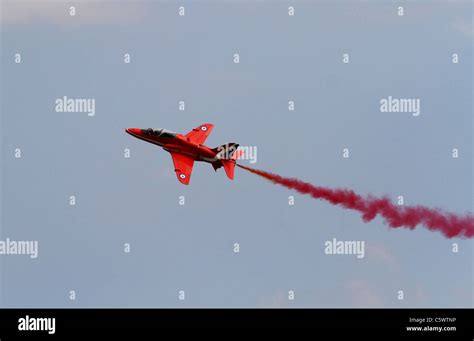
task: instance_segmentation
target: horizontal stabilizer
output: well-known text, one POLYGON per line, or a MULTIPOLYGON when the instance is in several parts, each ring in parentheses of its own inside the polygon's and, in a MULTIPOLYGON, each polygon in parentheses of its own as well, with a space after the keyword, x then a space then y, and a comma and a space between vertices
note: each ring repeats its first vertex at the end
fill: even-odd
POLYGON ((222 160, 222 163, 224 167, 227 177, 231 180, 233 180, 234 177, 235 161, 231 160, 222 160))

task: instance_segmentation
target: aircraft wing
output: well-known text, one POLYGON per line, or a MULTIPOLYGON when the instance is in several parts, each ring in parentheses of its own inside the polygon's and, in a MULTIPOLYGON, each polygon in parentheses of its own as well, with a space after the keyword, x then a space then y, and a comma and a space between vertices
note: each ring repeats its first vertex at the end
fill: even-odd
POLYGON ((203 124, 196 128, 195 128, 187 134, 186 133, 185 137, 188 138, 191 142, 199 144, 203 144, 213 129, 214 125, 212 124, 203 124))
POLYGON ((171 154, 173 161, 176 174, 178 179, 182 184, 187 185, 189 184, 192 171, 194 163, 194 160, 182 154, 176 153, 171 152, 171 154))

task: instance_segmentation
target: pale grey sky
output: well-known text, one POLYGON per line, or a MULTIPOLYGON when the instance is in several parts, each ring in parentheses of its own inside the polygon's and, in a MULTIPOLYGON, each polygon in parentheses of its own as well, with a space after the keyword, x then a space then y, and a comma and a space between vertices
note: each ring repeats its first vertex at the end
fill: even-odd
POLYGON ((460 213, 472 211, 472 2, 404 2, 404 17, 397 16, 397 4, 391 1, 291 1, 296 16, 288 17, 289 2, 215 1, 182 2, 164 1, 76 2, 76 17, 69 17, 69 4, 52 1, 2 1, 1 34, 2 76, 2 206, 1 239, 39 240, 39 258, 1 255, 1 307, 473 307, 473 257, 471 240, 449 240, 420 226, 415 231, 389 229, 380 218, 365 224, 357 213, 301 196, 237 169, 234 181, 229 181, 221 169, 216 174, 210 165, 196 162, 190 186, 182 186, 175 178, 171 158, 165 151, 123 133, 125 127, 157 127, 185 133, 203 122, 216 124, 206 144, 214 147, 230 141, 259 148, 255 167, 325 186, 351 188, 362 194, 404 196, 406 204, 421 204, 460 213), (408 113, 380 113, 379 100, 388 96, 421 99, 421 116, 414 117, 408 113), (324 242, 331 239, 365 241, 366 257, 324 255, 324 242), (55 99, 64 97, 96 99, 96 115, 55 112, 55 99), (342 159, 342 148, 350 148, 350 159, 342 159), (14 148, 22 149, 22 159, 14 159, 14 148), (131 159, 123 158, 123 148, 131 148, 131 159), (77 196, 76 207, 69 206, 69 195, 77 196), (186 17, 178 16, 178 6, 185 5, 186 17), (287 111, 288 100, 295 100, 295 111, 287 111), (131 53, 131 64, 123 63, 123 54, 131 53), (131 253, 123 253, 123 243, 131 243, 131 253), (186 101, 186 111, 178 111, 179 100, 186 101), (452 159, 452 148, 459 148, 460 158, 452 159), (177 300, 180 289, 186 292, 186 301, 177 300), (240 53, 240 64, 233 64, 233 53, 240 53), (295 195, 295 206, 288 206, 288 195, 295 195), (341 63, 344 52, 351 56, 348 64, 341 63), (459 54, 459 64, 452 64, 452 53, 459 54), (233 253, 233 243, 240 243, 240 254, 233 253), (76 291, 76 301, 69 301, 69 290, 76 291), (451 252, 453 242, 459 243, 459 253, 451 252), (289 290, 295 291, 295 301, 287 300, 289 290), (15 64, 14 54, 21 53, 21 64, 15 64), (404 290, 404 301, 397 300, 398 290, 404 290), (177 202, 180 195, 186 196, 184 207, 177 202))

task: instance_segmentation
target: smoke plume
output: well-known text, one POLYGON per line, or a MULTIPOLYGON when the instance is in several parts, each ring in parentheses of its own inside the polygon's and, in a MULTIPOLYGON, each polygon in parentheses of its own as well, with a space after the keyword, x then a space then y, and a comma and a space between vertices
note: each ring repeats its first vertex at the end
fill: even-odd
POLYGON ((448 238, 458 237, 465 238, 472 238, 474 235, 474 216, 470 213, 463 216, 440 210, 417 205, 418 206, 407 206, 395 205, 388 197, 377 198, 370 195, 366 196, 362 196, 349 189, 332 189, 324 187, 315 186, 309 183, 293 178, 287 178, 271 173, 239 165, 239 167, 264 178, 272 182, 297 191, 302 194, 307 194, 314 198, 327 201, 334 205, 338 205, 344 208, 355 210, 361 213, 364 222, 368 222, 372 220, 377 216, 381 216, 384 220, 386 224, 392 228, 397 228, 401 227, 409 229, 413 229, 418 225, 422 225, 432 231, 438 231, 448 238))

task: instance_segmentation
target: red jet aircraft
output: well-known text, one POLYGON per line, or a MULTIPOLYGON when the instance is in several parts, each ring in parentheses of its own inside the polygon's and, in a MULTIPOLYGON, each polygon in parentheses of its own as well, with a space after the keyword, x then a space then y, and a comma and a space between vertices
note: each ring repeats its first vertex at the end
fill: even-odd
POLYGON ((163 129, 151 129, 129 128, 124 131, 135 137, 159 146, 170 153, 172 157, 176 174, 179 181, 185 185, 189 184, 194 162, 195 161, 202 161, 211 163, 215 170, 223 166, 229 179, 233 180, 236 160, 240 156, 236 151, 239 145, 235 143, 229 143, 213 149, 203 145, 203 144, 211 132, 214 126, 211 124, 203 124, 184 135, 179 134, 163 129))

